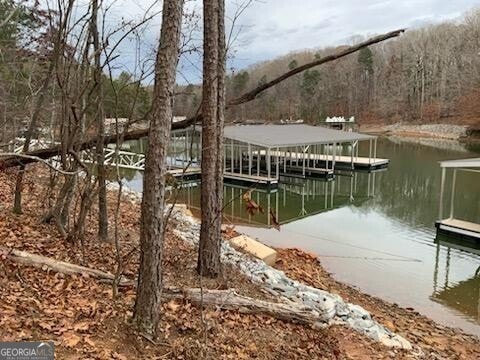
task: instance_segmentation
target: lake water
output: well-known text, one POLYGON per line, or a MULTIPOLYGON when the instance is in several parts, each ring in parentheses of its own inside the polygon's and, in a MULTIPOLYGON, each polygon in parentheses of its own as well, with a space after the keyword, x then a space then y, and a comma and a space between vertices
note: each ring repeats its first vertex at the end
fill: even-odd
MULTIPOLYGON (((296 247, 318 255, 323 265, 338 280, 356 286, 365 292, 416 310, 443 324, 459 328, 480 336, 480 245, 443 237, 436 239, 435 221, 438 215, 440 184, 439 160, 479 157, 480 149, 466 148, 458 143, 394 138, 381 138, 378 143, 378 156, 392 160, 387 170, 378 173, 344 172, 328 183, 321 180, 290 178, 284 179, 276 192, 253 190, 252 197, 264 210, 264 214, 249 215, 241 196, 247 189, 225 184, 225 223, 234 223, 239 231, 259 239, 266 244, 278 247, 296 247), (269 208, 276 216, 281 230, 273 228, 269 208)), ((453 214, 458 218, 480 223, 480 173, 458 172, 453 214)), ((199 207, 200 189, 197 183, 178 191, 178 202, 185 202, 195 210, 199 207)), ((126 174, 127 184, 136 189, 141 189, 141 174, 131 172, 126 174)), ((446 190, 444 214, 448 214, 450 194, 446 190)), ((451 177, 447 177, 446 189, 450 188, 451 177)))

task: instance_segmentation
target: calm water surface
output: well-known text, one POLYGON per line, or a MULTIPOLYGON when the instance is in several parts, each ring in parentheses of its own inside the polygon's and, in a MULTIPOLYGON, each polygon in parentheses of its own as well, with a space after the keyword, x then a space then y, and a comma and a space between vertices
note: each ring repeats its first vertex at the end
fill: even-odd
MULTIPOLYGON (((323 265, 336 279, 355 286, 368 293, 405 307, 411 307, 443 324, 461 328, 470 333, 480 335, 480 273, 480 244, 469 243, 448 238, 436 238, 435 221, 438 215, 440 184, 439 160, 479 156, 480 149, 466 148, 457 143, 419 142, 391 138, 378 140, 378 156, 391 159, 389 169, 376 173, 345 172, 329 183, 319 180, 285 179, 276 192, 253 191, 252 196, 265 210, 265 214, 250 216, 240 198, 246 188, 225 185, 225 221, 237 224, 237 229, 270 245, 280 247, 297 247, 316 254, 320 257, 323 265), (281 225, 279 231, 271 227, 268 208, 272 209, 281 225)), ((454 201, 455 217, 480 223, 480 173, 459 172, 457 176, 456 196, 454 201)), ((180 201, 188 203, 194 210, 199 208, 200 188, 194 183, 178 192, 180 201)), ((141 175, 130 173, 127 180, 132 187, 141 189, 141 175)), ((446 191, 444 213, 448 214, 450 194, 446 191)), ((446 190, 451 181, 448 176, 446 190)))

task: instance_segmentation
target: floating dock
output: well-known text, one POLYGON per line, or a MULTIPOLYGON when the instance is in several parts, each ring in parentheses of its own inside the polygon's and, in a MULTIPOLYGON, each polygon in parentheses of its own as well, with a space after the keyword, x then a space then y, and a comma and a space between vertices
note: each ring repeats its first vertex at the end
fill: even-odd
POLYGON ((471 158, 469 159, 464 159, 441 161, 440 164, 442 171, 438 221, 436 223, 437 233, 443 233, 460 237, 464 237, 480 241, 480 224, 464 220, 454 218, 454 210, 457 173, 460 171, 480 174, 480 158, 471 158), (444 194, 447 169, 452 169, 450 202, 449 215, 446 219, 444 216, 444 194))
POLYGON ((455 219, 446 219, 440 220, 436 222, 436 226, 439 231, 453 235, 464 237, 469 237, 478 239, 480 242, 480 224, 478 224, 462 220, 455 219))
MULTIPOLYGON (((245 186, 250 186, 272 188, 276 188, 278 185, 278 179, 271 177, 242 174, 224 172, 224 181, 230 183, 245 186)), ((201 169, 197 167, 194 167, 185 169, 180 168, 176 168, 168 170, 168 173, 176 179, 181 181, 198 180, 201 178, 201 169)))

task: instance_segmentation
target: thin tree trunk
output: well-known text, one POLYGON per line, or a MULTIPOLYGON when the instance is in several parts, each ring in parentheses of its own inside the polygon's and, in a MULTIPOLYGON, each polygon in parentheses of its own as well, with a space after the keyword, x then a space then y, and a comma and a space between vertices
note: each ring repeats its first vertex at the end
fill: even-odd
MULTIPOLYGON (((57 55, 54 54, 54 59, 52 59, 50 63, 45 77, 39 91, 39 95, 35 104, 34 110, 25 138, 25 140, 22 151, 24 153, 28 152, 32 138, 34 134, 40 115, 45 98, 55 67, 57 55)), ((17 214, 22 214, 22 207, 21 203, 22 199, 23 177, 25 169, 25 165, 21 165, 16 180, 13 212, 17 214)))
POLYGON ((173 104, 173 94, 176 75, 176 68, 178 59, 183 5, 184 0, 164 0, 160 41, 155 68, 155 80, 147 154, 143 185, 143 195, 141 211, 141 223, 140 244, 141 248, 137 295, 134 312, 134 321, 140 330, 151 335, 155 334, 160 317, 161 305, 162 271, 162 251, 165 226, 164 212, 165 200, 165 184, 167 151, 169 143, 173 104))
POLYGON ((106 180, 106 173, 104 151, 103 152, 105 133, 103 102, 103 84, 101 64, 101 48, 99 39, 98 22, 98 10, 100 5, 98 0, 92 0, 91 36, 93 40, 94 58, 94 77, 96 93, 96 120, 98 136, 97 137, 96 155, 97 165, 98 197, 99 216, 98 219, 98 236, 101 241, 107 241, 108 237, 108 224, 107 203, 106 180))
POLYGON ((225 102, 225 44, 224 21, 224 0, 204 0, 204 36, 203 89, 202 112, 203 117, 202 128, 202 153, 201 172, 202 176, 201 197, 201 226, 197 269, 200 275, 215 277, 219 274, 221 269, 220 256, 220 249, 223 193, 223 133, 225 102))

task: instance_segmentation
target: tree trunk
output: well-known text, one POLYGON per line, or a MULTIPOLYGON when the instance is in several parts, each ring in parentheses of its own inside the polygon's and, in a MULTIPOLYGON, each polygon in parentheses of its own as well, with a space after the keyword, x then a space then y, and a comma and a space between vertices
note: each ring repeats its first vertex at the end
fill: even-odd
POLYGON ((99 0, 92 0, 92 6, 91 29, 90 29, 93 42, 94 58, 94 71, 93 69, 96 98, 96 109, 97 139, 96 151, 98 192, 98 206, 99 210, 98 225, 98 236, 101 241, 107 241, 108 237, 108 225, 107 202, 106 179, 106 173, 104 153, 103 149, 104 145, 105 132, 103 104, 103 85, 101 61, 101 54, 102 50, 100 44, 98 26, 98 18, 99 0))
POLYGON ((170 129, 172 120, 173 94, 176 75, 176 69, 179 53, 179 47, 183 5, 183 0, 164 0, 163 8, 161 33, 155 68, 155 82, 147 150, 143 186, 143 195, 141 211, 141 223, 140 244, 141 248, 137 295, 134 312, 134 321, 141 331, 151 335, 155 334, 160 316, 162 277, 162 250, 165 227, 164 213, 165 193, 166 160, 170 136, 170 129))
POLYGON ((220 251, 223 193, 223 133, 225 102, 225 44, 224 21, 224 0, 204 0, 204 49, 203 72, 202 126, 201 199, 201 226, 197 269, 200 275, 215 277, 220 273, 220 251))
MULTIPOLYGON (((35 130, 39 119, 44 101, 56 64, 57 55, 58 49, 54 53, 54 58, 50 62, 46 75, 42 83, 32 116, 25 138, 25 140, 22 151, 24 153, 28 152, 32 138, 35 134, 35 130)), ((13 212, 20 215, 22 212, 21 198, 23 186, 23 177, 25 170, 25 165, 21 165, 16 180, 13 212)))

